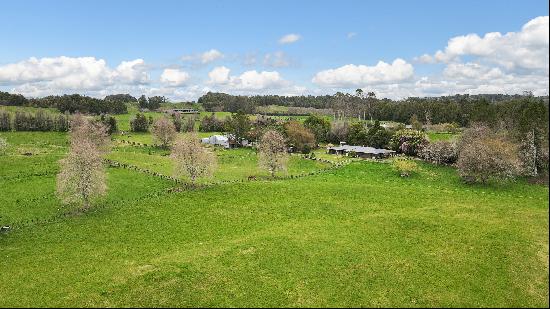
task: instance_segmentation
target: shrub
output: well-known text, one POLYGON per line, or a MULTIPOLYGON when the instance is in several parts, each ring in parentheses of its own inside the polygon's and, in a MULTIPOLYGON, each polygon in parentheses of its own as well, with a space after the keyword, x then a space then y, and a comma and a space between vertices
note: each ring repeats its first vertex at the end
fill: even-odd
POLYGON ((11 131, 12 127, 11 122, 11 114, 6 111, 0 111, 0 131, 11 131))
POLYGON ((405 157, 395 157, 392 161, 392 165, 393 169, 399 173, 401 177, 408 177, 413 173, 418 172, 420 168, 419 167, 417 163, 413 160, 409 159, 405 157))
POLYGON ((390 142, 392 134, 384 128, 380 126, 378 119, 374 124, 368 131, 366 135, 366 145, 377 148, 386 148, 390 142))
POLYGON ((423 132, 416 130, 406 129, 396 131, 390 141, 390 146, 394 150, 407 155, 413 156, 417 155, 418 151, 424 146, 428 143, 426 136, 423 132))
POLYGON ((224 131, 224 125, 225 127, 224 121, 219 119, 213 114, 212 115, 203 117, 200 123, 199 127, 199 131, 202 132, 219 132, 224 131))
POLYGON ((437 164, 453 164, 457 161, 458 157, 458 147, 456 141, 435 141, 437 142, 430 143, 424 146, 418 153, 419 157, 429 162, 437 164))
POLYGON ((65 114, 62 114, 58 115, 54 122, 54 127, 55 131, 62 132, 67 132, 69 129, 69 116, 68 114, 64 115, 65 114))
POLYGON ((330 121, 325 118, 321 116, 315 115, 310 115, 304 122, 304 126, 310 130, 315 136, 317 143, 327 141, 327 136, 330 130, 331 126, 330 121))
POLYGON ((296 121, 288 121, 283 125, 285 133, 287 137, 289 146, 294 147, 298 151, 304 153, 309 153, 314 146, 315 148, 315 138, 313 133, 306 128, 300 123, 296 121))
POLYGON ((195 123, 196 119, 195 116, 190 116, 185 118, 185 122, 183 122, 183 125, 181 129, 182 130, 186 132, 193 132, 195 128, 195 123))
POLYGON ((149 123, 147 119, 144 114, 140 113, 138 113, 135 118, 130 121, 130 126, 132 131, 135 132, 146 132, 148 131, 149 123))
POLYGON ((108 131, 107 131, 109 135, 110 135, 118 131, 117 122, 115 117, 108 115, 106 115, 102 114, 100 118, 100 122, 106 127, 108 131))
POLYGON ((471 183, 476 182, 486 183, 489 179, 499 180, 514 179, 521 171, 521 163, 518 156, 518 146, 510 141, 506 135, 494 132, 488 128, 483 126, 477 126, 465 131, 459 145, 459 152, 457 164, 460 176, 467 182, 471 183))

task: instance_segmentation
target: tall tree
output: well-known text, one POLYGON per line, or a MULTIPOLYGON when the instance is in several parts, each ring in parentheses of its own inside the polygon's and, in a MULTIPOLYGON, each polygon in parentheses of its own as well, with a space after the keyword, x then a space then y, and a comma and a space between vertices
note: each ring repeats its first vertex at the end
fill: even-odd
POLYGON ((152 132, 154 141, 159 144, 164 148, 168 148, 173 141, 174 141, 177 136, 177 132, 175 127, 172 121, 165 117, 161 117, 154 121, 152 128, 152 132))
POLYGON ((217 166, 217 156, 207 148, 201 144, 199 139, 196 133, 186 133, 183 137, 179 138, 174 144, 172 148, 171 158, 174 163, 174 173, 177 177, 184 176, 189 178, 194 185, 197 178, 212 176, 217 166))
POLYGON ((92 200, 99 196, 105 195, 107 190, 105 169, 102 160, 102 155, 108 148, 108 139, 107 128, 100 123, 87 120, 83 116, 77 115, 71 124, 70 139, 70 147, 68 156, 60 161, 61 170, 57 177, 57 193, 64 203, 76 203, 80 204, 82 209, 88 209, 92 200))
POLYGON ((287 163, 288 159, 288 155, 286 149, 285 140, 283 136, 278 132, 274 130, 267 130, 260 139, 258 148, 259 152, 259 161, 260 167, 267 169, 272 177, 276 176, 275 175, 276 171, 281 170, 285 170, 287 163))

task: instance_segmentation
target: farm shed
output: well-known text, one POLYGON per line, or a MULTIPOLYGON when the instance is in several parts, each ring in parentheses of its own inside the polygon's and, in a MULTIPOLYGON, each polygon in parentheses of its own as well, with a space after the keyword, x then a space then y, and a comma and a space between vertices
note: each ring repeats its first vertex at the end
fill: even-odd
POLYGON ((327 151, 329 154, 344 155, 348 156, 353 155, 363 158, 374 158, 378 159, 382 158, 386 158, 394 154, 396 152, 391 150, 374 148, 375 147, 356 146, 341 144, 340 146, 330 147, 327 148, 327 151))
POLYGON ((214 145, 222 146, 225 148, 229 148, 229 140, 226 136, 220 135, 213 135, 211 136, 206 138, 202 138, 201 141, 202 143, 214 145))

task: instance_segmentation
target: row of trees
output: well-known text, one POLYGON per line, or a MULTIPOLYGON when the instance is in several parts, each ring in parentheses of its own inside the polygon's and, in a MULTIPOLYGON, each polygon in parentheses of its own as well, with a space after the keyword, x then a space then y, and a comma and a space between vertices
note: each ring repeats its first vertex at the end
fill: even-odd
MULTIPOLYGON (((14 116, 10 113, 6 111, 0 111, 0 131, 49 131, 68 132, 71 119, 70 113, 58 114, 52 114, 39 109, 35 113, 22 111, 16 111, 14 116)), ((98 120, 106 126, 109 134, 111 134, 117 131, 117 124, 116 119, 112 116, 102 114, 98 120)))
POLYGON ((53 115, 42 110, 38 110, 36 113, 17 111, 12 118, 12 114, 6 111, 0 111, 0 131, 9 131, 13 130, 18 131, 53 131, 66 132, 69 128, 69 115, 63 114, 53 115))
POLYGON ((202 96, 198 100, 207 111, 220 111, 254 113, 263 110, 265 106, 275 105, 333 110, 334 119, 352 118, 391 121, 408 123, 415 114, 417 119, 426 125, 441 123, 456 123, 462 126, 467 126, 472 123, 481 122, 494 123, 508 119, 514 110, 521 109, 527 100, 531 104, 537 104, 548 113, 548 97, 533 97, 529 92, 522 95, 466 95, 446 96, 430 98, 419 98, 413 97, 402 100, 378 99, 373 92, 364 92, 359 88, 355 94, 336 93, 335 95, 315 96, 275 96, 271 95, 261 96, 235 96, 222 93, 214 93, 210 92, 202 96))

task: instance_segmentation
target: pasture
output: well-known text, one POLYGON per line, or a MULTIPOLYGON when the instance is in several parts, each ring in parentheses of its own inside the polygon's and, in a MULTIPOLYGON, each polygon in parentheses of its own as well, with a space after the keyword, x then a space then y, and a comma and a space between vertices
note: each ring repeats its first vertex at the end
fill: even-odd
MULTIPOLYGON (((0 275, 5 282, 0 290, 0 306, 140 306, 290 306, 388 306, 411 307, 434 306, 494 306, 548 307, 548 187, 530 184, 521 179, 512 183, 493 183, 486 186, 463 184, 454 169, 422 163, 420 172, 403 179, 387 163, 358 160, 339 166, 293 156, 284 178, 270 180, 257 168, 255 152, 249 149, 228 150, 216 149, 220 167, 213 179, 194 189, 171 190, 181 185, 160 175, 171 175, 171 166, 165 150, 128 144, 115 137, 109 159, 155 172, 158 176, 135 169, 108 167, 108 195, 95 202, 91 211, 75 214, 70 207, 61 205, 54 193, 58 162, 67 152, 67 134, 52 132, 0 132, 10 145, 7 155, 0 157, 0 225, 16 223, 9 232, 0 234, 0 275), (250 175, 258 175, 257 181, 247 181, 250 175)), ((342 160, 317 150, 317 156, 342 160)), ((150 137, 143 135, 141 143, 150 137)))

